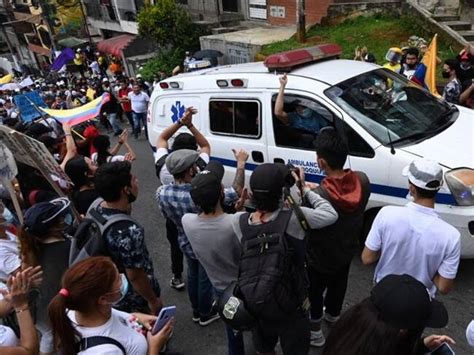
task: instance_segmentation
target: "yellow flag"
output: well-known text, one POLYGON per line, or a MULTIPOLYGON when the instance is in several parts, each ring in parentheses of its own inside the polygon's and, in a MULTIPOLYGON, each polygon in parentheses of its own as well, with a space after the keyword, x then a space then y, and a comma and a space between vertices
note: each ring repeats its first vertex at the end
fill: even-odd
POLYGON ((0 84, 6 84, 11 82, 13 78, 13 75, 12 74, 8 74, 0 78, 0 84))
POLYGON ((426 70, 424 79, 424 83, 431 93, 436 96, 440 96, 437 90, 436 85, 436 77, 437 55, 437 34, 435 34, 427 50, 422 59, 421 63, 425 66, 426 70))

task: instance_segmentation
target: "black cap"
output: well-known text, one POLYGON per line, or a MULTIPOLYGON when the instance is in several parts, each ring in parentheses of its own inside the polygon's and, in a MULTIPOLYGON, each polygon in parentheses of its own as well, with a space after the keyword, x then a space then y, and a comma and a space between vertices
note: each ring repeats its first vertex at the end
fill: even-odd
POLYGON ((41 236, 48 232, 49 228, 58 217, 63 216, 70 211, 69 209, 70 201, 66 198, 58 198, 47 202, 40 202, 35 204, 26 211, 24 217, 24 226, 26 231, 35 235, 41 236))
POLYGON ((447 325, 448 321, 448 314, 446 309, 442 303, 434 299, 432 299, 428 290, 422 283, 411 276, 406 275, 389 275, 384 278, 372 289, 370 299, 371 302, 377 312, 380 319, 401 329, 416 329, 428 327, 435 328, 441 328, 447 325))
POLYGON ((222 179, 225 171, 223 165, 217 161, 211 161, 204 170, 199 173, 192 179, 190 192, 193 202, 200 207, 214 207, 221 197, 222 185, 222 179))
POLYGON ((250 178, 250 187, 253 194, 269 194, 275 196, 279 196, 282 194, 282 190, 286 183, 286 178, 290 172, 288 168, 284 164, 276 163, 266 163, 258 166, 253 172, 250 178))

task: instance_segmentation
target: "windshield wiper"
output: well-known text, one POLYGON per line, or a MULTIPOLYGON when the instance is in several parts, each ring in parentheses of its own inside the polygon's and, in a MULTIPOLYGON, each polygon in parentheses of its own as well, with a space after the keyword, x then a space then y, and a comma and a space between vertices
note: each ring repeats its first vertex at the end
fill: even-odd
POLYGON ((413 140, 413 141, 427 137, 431 131, 426 131, 424 132, 417 132, 407 136, 394 140, 391 142, 391 146, 393 146, 398 143, 405 141, 413 140))

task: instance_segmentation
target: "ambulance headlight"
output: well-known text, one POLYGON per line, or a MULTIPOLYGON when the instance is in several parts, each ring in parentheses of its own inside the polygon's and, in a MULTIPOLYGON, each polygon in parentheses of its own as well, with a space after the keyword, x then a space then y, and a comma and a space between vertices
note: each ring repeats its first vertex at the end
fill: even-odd
POLYGON ((445 175, 445 179, 448 186, 458 205, 463 206, 474 206, 474 170, 467 168, 458 168, 448 171, 445 175))

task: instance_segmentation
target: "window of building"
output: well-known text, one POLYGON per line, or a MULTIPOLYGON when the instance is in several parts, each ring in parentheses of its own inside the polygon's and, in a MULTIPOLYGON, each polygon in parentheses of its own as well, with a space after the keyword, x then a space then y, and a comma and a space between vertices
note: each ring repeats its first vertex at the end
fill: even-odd
POLYGON ((289 94, 284 96, 284 106, 283 110, 286 114, 284 118, 276 116, 274 108, 277 95, 273 96, 272 104, 273 110, 273 121, 275 140, 277 146, 281 146, 302 149, 314 150, 313 142, 317 135, 320 129, 330 126, 334 126, 334 117, 333 113, 313 99, 309 99, 305 97, 296 95, 289 94))
POLYGON ((256 100, 255 101, 226 99, 219 99, 217 100, 211 100, 209 106, 210 128, 212 133, 225 135, 242 136, 252 138, 258 138, 261 134, 261 115, 260 102, 256 100))

